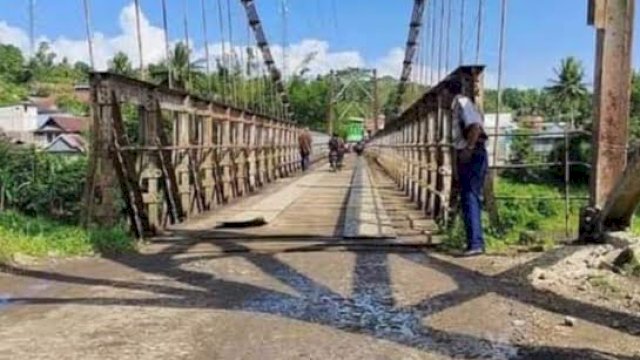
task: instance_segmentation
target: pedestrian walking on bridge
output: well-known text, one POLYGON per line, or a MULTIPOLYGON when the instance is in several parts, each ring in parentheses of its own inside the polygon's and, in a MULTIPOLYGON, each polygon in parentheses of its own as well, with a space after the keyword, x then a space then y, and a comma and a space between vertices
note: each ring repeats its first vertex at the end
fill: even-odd
POLYGON ((298 137, 299 148, 301 159, 301 166, 303 171, 305 171, 309 168, 310 164, 310 158, 312 151, 312 138, 308 127, 305 127, 300 133, 298 137))
POLYGON ((448 83, 444 96, 453 97, 452 108, 452 115, 453 143, 456 150, 456 161, 460 190, 461 210, 467 238, 467 246, 464 256, 474 256, 483 254, 485 250, 482 222, 482 197, 488 166, 488 158, 485 144, 488 138, 484 129, 484 117, 472 99, 462 94, 462 85, 458 80, 453 80, 448 83))

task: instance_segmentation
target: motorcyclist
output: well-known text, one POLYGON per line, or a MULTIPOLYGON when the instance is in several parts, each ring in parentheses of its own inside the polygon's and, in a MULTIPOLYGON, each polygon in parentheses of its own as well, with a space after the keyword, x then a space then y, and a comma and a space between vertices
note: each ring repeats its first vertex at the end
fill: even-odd
POLYGON ((329 158, 332 169, 340 169, 342 166, 342 161, 344 154, 345 143, 339 136, 337 133, 333 133, 333 134, 329 142, 329 158))

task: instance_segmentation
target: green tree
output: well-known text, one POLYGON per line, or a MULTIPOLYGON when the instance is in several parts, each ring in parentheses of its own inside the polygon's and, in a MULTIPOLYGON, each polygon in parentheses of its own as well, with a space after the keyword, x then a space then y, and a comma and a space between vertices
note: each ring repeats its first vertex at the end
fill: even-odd
MULTIPOLYGON (((190 61, 190 49, 182 42, 177 43, 172 52, 170 61, 171 67, 171 75, 176 88, 185 90, 193 88, 195 83, 196 79, 203 76, 203 69, 204 61, 200 59, 195 61, 190 61)), ((152 77, 155 81, 163 85, 168 86, 170 73, 169 69, 166 63, 162 63, 149 68, 152 77)))
POLYGON ((133 76, 134 72, 132 64, 129 58, 124 52, 119 52, 114 55, 114 57, 109 61, 108 68, 109 71, 118 74, 128 76, 133 76))
POLYGON ((583 114, 577 113, 580 109, 580 105, 585 102, 586 98, 588 102, 589 93, 584 82, 585 73, 582 63, 573 57, 569 57, 562 60, 559 68, 554 69, 557 78, 551 81, 553 85, 547 88, 550 93, 560 106, 561 110, 566 114, 572 114, 578 116, 576 123, 581 125, 584 119, 583 114))
POLYGON ((314 129, 320 130, 325 128, 327 114, 327 110, 329 89, 328 83, 325 78, 319 77, 310 80, 306 79, 301 76, 294 76, 289 83, 289 92, 292 109, 296 116, 296 120, 302 125, 308 126, 314 129))
POLYGON ((21 51, 16 47, 12 45, 8 45, 0 44, 0 78, 13 83, 18 83, 26 81, 25 64, 25 60, 21 51))

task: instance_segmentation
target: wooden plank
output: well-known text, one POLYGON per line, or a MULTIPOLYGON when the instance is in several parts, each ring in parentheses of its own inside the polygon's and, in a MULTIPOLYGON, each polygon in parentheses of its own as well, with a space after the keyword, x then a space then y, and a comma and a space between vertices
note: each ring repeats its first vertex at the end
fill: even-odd
POLYGON ((129 155, 119 150, 119 146, 128 144, 123 122, 122 116, 115 92, 112 92, 112 107, 111 111, 113 124, 112 131, 113 150, 111 156, 121 189, 127 210, 130 217, 132 229, 138 238, 143 238, 154 230, 151 226, 145 210, 141 189, 135 176, 136 172, 134 162, 130 159, 129 155))
MULTIPOLYGON (((162 180, 164 184, 164 190, 165 200, 167 204, 167 209, 172 222, 174 224, 183 221, 185 214, 180 202, 178 201, 179 197, 179 193, 176 176, 176 171, 171 160, 171 150, 159 150, 157 153, 159 163, 159 167, 162 173, 162 180)), ((169 145, 170 143, 162 125, 162 112, 156 99, 156 105, 154 108, 153 115, 157 124, 156 129, 156 140, 162 147, 169 145)))

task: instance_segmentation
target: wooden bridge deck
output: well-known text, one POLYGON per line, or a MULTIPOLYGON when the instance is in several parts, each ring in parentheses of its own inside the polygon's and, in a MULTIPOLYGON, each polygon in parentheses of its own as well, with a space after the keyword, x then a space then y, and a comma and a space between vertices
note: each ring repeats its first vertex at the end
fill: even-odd
MULTIPOLYGON (((378 246, 424 246, 430 243, 432 235, 424 230, 412 230, 410 221, 396 221, 409 219, 412 212, 414 220, 421 213, 408 201, 404 203, 391 200, 390 194, 402 198, 402 194, 380 170, 364 158, 346 156, 344 170, 334 173, 326 163, 319 164, 311 171, 297 177, 282 179, 258 194, 242 199, 236 203, 190 220, 172 228, 167 236, 155 238, 155 244, 174 244, 182 240, 187 243, 196 241, 201 244, 203 239, 211 239, 210 245, 217 246, 217 242, 233 240, 234 244, 244 244, 246 250, 258 250, 292 248, 299 250, 301 246, 311 247, 378 246)), ((430 229, 434 228, 432 223, 422 215, 422 221, 431 225, 430 229)))

